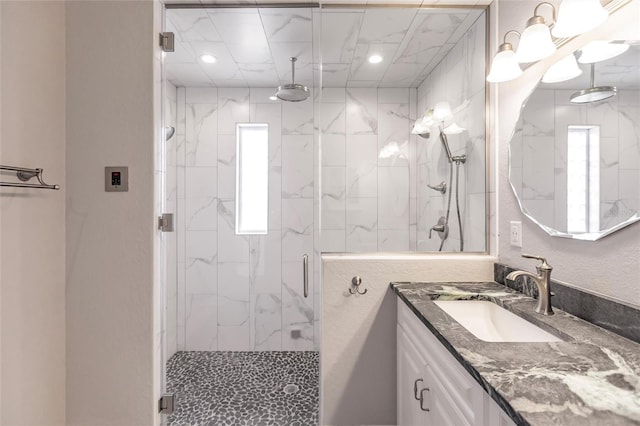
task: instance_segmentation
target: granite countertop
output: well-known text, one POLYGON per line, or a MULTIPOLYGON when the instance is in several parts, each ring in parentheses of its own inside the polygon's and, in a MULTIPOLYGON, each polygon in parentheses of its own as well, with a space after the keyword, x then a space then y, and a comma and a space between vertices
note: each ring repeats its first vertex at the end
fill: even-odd
POLYGON ((447 349, 517 424, 528 425, 640 425, 640 345, 557 309, 554 316, 544 316, 534 312, 535 300, 494 282, 470 283, 408 283, 394 282, 390 286, 447 349), (489 300, 515 313, 563 340, 562 342, 537 343, 491 343, 480 340, 460 325, 431 301, 436 300, 489 300))

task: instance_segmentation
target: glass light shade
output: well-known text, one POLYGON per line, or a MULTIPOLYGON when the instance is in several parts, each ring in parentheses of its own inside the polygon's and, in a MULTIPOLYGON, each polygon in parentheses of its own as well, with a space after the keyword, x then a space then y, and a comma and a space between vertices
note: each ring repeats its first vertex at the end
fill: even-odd
POLYGON ((573 54, 572 53, 554 64, 547 70, 542 79, 542 82, 547 83, 556 83, 572 79, 582 74, 582 71, 579 67, 573 54))
POLYGON ((450 120, 453 116, 450 106, 448 102, 438 102, 434 107, 433 117, 438 121, 445 121, 450 120))
POLYGON ((600 41, 596 40, 591 42, 582 48, 580 57, 578 62, 583 63, 595 63, 613 58, 625 52, 629 49, 630 45, 625 43, 612 43, 608 41, 600 41))
POLYGON ((593 29, 605 22, 609 15, 606 9, 604 9, 599 0, 563 0, 560 5, 558 14, 558 18, 551 32, 554 37, 559 38, 572 37, 584 33, 593 29))
POLYGON ((523 72, 519 65, 518 61, 517 61, 513 50, 509 49, 500 51, 496 54, 492 62, 490 72, 487 77, 487 81, 494 83, 509 81, 515 79, 520 76, 523 72))
POLYGON ((534 23, 526 28, 521 37, 516 53, 516 58, 519 63, 530 63, 538 61, 551 55, 556 52, 556 47, 552 40, 548 26, 543 23, 534 23))
POLYGON ((465 131, 466 129, 462 127, 458 126, 455 122, 453 123, 443 129, 443 132, 448 135, 459 134, 465 131))
POLYGON ((422 117, 417 119, 412 130, 411 134, 424 135, 429 135, 431 128, 437 123, 433 118, 433 110, 431 109, 427 111, 422 117))

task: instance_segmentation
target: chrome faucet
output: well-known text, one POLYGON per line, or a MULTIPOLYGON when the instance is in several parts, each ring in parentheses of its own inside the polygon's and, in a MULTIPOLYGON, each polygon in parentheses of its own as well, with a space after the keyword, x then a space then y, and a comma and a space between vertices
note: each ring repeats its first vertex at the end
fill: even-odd
POLYGON ((515 271, 508 274, 506 278, 507 279, 515 281, 518 277, 525 276, 532 278, 536 284, 538 289, 538 301, 535 310, 538 313, 545 315, 554 315, 551 304, 550 277, 553 268, 547 263, 544 257, 526 254, 522 254, 522 257, 540 260, 542 263, 536 267, 537 275, 524 271, 515 271))

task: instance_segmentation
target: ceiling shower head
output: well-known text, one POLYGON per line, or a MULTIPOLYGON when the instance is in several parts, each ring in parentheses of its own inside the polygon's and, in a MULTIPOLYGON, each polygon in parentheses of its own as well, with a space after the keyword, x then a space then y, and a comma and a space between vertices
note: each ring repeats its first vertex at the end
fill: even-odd
POLYGON ((595 63, 591 63, 590 88, 580 90, 572 94, 569 101, 574 104, 592 103, 610 98, 617 94, 617 88, 613 86, 603 86, 595 87, 594 81, 595 67, 595 63))
POLYGON ((295 83, 295 63, 297 58, 293 57, 289 57, 292 65, 292 83, 279 86, 277 90, 276 95, 280 100, 291 102, 298 102, 306 100, 310 96, 310 92, 307 86, 295 83))

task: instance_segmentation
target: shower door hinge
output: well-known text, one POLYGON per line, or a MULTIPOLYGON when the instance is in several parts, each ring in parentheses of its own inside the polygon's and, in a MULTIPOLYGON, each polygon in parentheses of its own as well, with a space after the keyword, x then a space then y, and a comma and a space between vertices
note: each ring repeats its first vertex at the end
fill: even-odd
POLYGON ((163 394, 159 400, 159 414, 173 414, 175 407, 175 394, 171 394, 167 393, 168 394, 163 394))
POLYGON ((174 43, 175 37, 174 33, 170 32, 162 32, 159 36, 160 43, 159 43, 164 53, 165 52, 174 52, 174 43))
POLYGON ((163 213, 162 215, 158 217, 158 229, 162 232, 174 232, 174 214, 172 213, 163 213))

